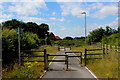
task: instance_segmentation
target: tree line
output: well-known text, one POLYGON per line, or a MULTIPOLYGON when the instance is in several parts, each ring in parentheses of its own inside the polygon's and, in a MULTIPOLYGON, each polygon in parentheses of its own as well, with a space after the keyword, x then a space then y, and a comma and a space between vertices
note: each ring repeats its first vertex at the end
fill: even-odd
POLYGON ((106 40, 104 39, 111 35, 116 34, 117 34, 119 29, 116 30, 111 28, 112 27, 106 26, 106 28, 104 30, 102 27, 94 30, 88 33, 90 34, 87 36, 87 42, 90 46, 92 43, 101 42, 105 43, 106 40))
MULTIPOLYGON (((18 37, 16 31, 16 30, 18 27, 22 28, 23 32, 24 33, 20 34, 21 38, 21 50, 30 50, 34 48, 38 48, 40 45, 44 45, 45 43, 45 34, 48 34, 49 29, 49 25, 48 25, 44 23, 43 23, 39 25, 35 23, 31 22, 24 23, 24 22, 16 20, 17 19, 11 19, 13 20, 9 20, 4 22, 3 21, 1 26, 2 28, 2 57, 3 65, 6 64, 11 64, 9 63, 15 61, 13 60, 18 60, 18 37)), ((49 39, 46 41, 50 43, 49 40, 49 39)))

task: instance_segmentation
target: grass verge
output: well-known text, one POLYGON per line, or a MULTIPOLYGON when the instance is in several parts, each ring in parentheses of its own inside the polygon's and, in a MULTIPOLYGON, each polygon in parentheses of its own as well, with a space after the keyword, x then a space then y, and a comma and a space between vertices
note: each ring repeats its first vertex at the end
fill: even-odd
MULTIPOLYGON (((38 59, 39 60, 44 60, 43 57, 37 57, 39 58, 33 57, 29 57, 31 58, 26 58, 23 60, 35 60, 36 62, 30 62, 32 63, 28 62, 24 63, 23 65, 19 67, 19 64, 18 63, 12 64, 10 65, 12 66, 7 66, 12 68, 3 68, 2 74, 2 78, 4 79, 8 78, 6 79, 11 78, 18 79, 19 78, 20 79, 25 78, 34 79, 32 78, 36 79, 40 78, 40 74, 41 76, 44 72, 44 63, 42 62, 37 62, 38 59)), ((43 45, 45 46, 42 46, 38 49, 32 49, 35 50, 42 50, 46 49, 47 50, 47 54, 56 54, 58 52, 58 48, 57 47, 49 46, 43 45)), ((44 54, 38 52, 34 52, 34 53, 31 54, 33 55, 37 55, 35 56, 42 55, 44 54)), ((49 57, 49 59, 52 59, 54 57, 49 57)))
MULTIPOLYGON (((93 59, 87 60, 87 67, 99 78, 118 78, 118 54, 116 52, 112 51, 108 51, 109 53, 113 53, 113 52, 116 54, 109 54, 105 56, 105 59, 93 59)), ((84 54, 84 46, 80 47, 72 47, 72 51, 82 51, 84 54)), ((95 44, 90 46, 88 44, 87 49, 97 49, 98 47, 97 43, 95 46, 95 44)), ((93 55, 95 56, 91 55, 88 55, 87 58, 102 58, 102 55, 93 55)), ((102 53, 102 49, 101 51, 90 51, 86 53, 89 54, 102 53)), ((78 55, 80 54, 75 54, 78 55)), ((84 65, 84 60, 83 63, 84 65)))

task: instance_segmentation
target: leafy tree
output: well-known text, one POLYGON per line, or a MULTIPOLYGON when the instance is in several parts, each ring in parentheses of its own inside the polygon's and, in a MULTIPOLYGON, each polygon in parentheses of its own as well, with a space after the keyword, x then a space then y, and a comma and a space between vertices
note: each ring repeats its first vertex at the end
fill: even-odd
POLYGON ((4 26, 10 29, 16 29, 17 27, 21 27, 21 24, 24 22, 20 21, 16 20, 17 19, 11 19, 13 20, 9 20, 2 23, 2 26, 4 26))
POLYGON ((100 42, 102 38, 104 35, 105 30, 102 28, 98 28, 100 29, 96 29, 91 32, 90 33, 87 37, 87 41, 90 45, 91 43, 92 42, 100 42))
POLYGON ((40 25, 39 26, 38 31, 38 35, 42 37, 40 38, 45 38, 45 34, 48 34, 49 26, 47 24, 43 23, 40 25))
POLYGON ((73 40, 73 38, 68 36, 62 39, 70 40, 73 40))

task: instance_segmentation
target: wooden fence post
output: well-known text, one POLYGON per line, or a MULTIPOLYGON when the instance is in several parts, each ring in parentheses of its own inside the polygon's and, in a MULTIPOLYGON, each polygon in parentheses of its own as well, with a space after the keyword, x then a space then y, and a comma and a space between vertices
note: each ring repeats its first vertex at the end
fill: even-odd
POLYGON ((81 65, 82 63, 82 51, 81 53, 81 65))
POLYGON ((108 54, 108 50, 107 52, 108 48, 108 44, 106 44, 106 53, 104 54, 108 54))
POLYGON ((66 55, 66 60, 67 66, 66 66, 68 70, 68 55, 66 55))
POLYGON ((117 46, 115 44, 115 51, 117 51, 117 46))
POLYGON ((49 54, 46 54, 46 69, 48 72, 48 58, 49 54))
POLYGON ((101 50, 102 48, 102 41, 100 47, 101 45, 101 50))
POLYGON ((46 60, 47 58, 46 53, 46 49, 44 49, 44 70, 46 70, 46 60))
POLYGON ((105 52, 104 43, 103 46, 103 58, 105 58, 105 52))
POLYGON ((87 55, 87 49, 85 49, 85 65, 86 67, 87 55))
POLYGON ((60 51, 60 48, 58 44, 58 51, 60 51))

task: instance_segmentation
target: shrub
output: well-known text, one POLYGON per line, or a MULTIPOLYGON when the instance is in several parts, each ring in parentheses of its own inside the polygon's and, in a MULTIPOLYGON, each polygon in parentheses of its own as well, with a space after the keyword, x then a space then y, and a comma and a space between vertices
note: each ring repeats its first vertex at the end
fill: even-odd
POLYGON ((15 29, 12 29, 10 30, 6 28, 4 28, 2 32, 2 53, 3 65, 5 63, 9 63, 11 61, 16 57, 18 56, 17 51, 18 47, 17 46, 18 41, 17 43, 17 35, 15 29))
MULTIPOLYGON (((7 28, 3 28, 2 35, 2 51, 3 55, 2 53, 3 64, 7 64, 13 62, 11 61, 15 61, 15 59, 18 59, 18 39, 17 34, 15 29, 8 30, 10 29, 7 28)), ((22 33, 21 36, 21 45, 20 43, 21 47, 21 50, 29 50, 34 48, 38 48, 36 47, 40 46, 40 40, 37 35, 38 34, 34 34, 29 32, 24 32, 26 33, 22 33)))

